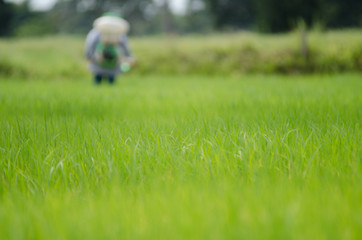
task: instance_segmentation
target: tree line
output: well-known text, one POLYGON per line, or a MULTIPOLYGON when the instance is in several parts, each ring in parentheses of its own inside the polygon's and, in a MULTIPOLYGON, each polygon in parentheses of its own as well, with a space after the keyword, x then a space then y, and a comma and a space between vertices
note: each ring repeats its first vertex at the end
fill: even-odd
POLYGON ((138 35, 164 33, 194 33, 216 31, 231 31, 243 29, 274 33, 289 31, 294 28, 301 22, 308 27, 331 28, 362 27, 362 1, 358 0, 188 0, 185 15, 174 15, 170 9, 170 0, 58 0, 53 8, 45 12, 32 11, 28 0, 19 5, 4 0, 0 0, 0 36, 42 35, 56 33, 86 33, 92 25, 93 20, 104 12, 111 11, 118 12, 132 24, 132 34, 138 35))

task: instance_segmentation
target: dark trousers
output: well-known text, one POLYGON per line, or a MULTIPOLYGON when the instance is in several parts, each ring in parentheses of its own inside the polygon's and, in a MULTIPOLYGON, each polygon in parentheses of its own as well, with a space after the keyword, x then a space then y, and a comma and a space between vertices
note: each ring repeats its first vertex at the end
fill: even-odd
POLYGON ((105 76, 103 76, 98 74, 94 76, 94 80, 96 84, 100 84, 103 78, 106 77, 111 85, 112 84, 113 84, 115 80, 115 77, 113 75, 105 76))

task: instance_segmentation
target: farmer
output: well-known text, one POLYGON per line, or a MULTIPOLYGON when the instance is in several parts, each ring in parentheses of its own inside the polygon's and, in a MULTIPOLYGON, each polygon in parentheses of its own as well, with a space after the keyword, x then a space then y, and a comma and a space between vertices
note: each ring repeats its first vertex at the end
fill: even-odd
POLYGON ((129 29, 129 25, 127 21, 123 19, 119 15, 112 13, 105 13, 103 16, 96 19, 93 24, 93 29, 88 34, 86 40, 85 55, 89 62, 89 67, 94 75, 94 80, 96 84, 101 83, 102 79, 107 79, 109 83, 113 84, 117 75, 128 70, 130 66, 134 64, 134 59, 129 49, 126 35, 129 29))

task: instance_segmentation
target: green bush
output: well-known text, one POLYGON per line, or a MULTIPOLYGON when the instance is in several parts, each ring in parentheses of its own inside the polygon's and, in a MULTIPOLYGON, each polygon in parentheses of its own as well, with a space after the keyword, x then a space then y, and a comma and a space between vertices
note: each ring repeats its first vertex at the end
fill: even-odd
POLYGON ((0 76, 7 77, 15 76, 22 77, 26 77, 27 73, 24 69, 11 62, 7 59, 0 58, 0 76))

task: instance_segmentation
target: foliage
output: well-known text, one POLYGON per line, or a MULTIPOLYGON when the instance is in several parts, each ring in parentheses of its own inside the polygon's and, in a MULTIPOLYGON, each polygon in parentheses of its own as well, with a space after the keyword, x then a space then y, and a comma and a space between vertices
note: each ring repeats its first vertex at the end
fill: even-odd
POLYGON ((233 27, 242 28, 254 26, 258 30, 264 32, 284 32, 289 31, 295 28, 297 24, 301 19, 306 22, 310 28, 314 25, 321 24, 327 27, 353 27, 362 26, 362 2, 358 0, 278 0, 258 0, 254 1, 248 0, 206 0, 212 13, 216 20, 215 23, 218 28, 233 27))
POLYGON ((1 22, 0 29, 0 37, 9 35, 11 31, 11 22, 14 15, 15 14, 13 5, 4 1, 5 0, 0 0, 0 24, 1 22))
POLYGON ((0 28, 0 36, 17 36, 18 28, 26 25, 21 31, 22 35, 33 32, 24 29, 34 28, 42 34, 64 33, 83 34, 87 33, 92 26, 93 21, 105 12, 110 11, 119 13, 131 23, 131 34, 140 36, 161 33, 173 34, 178 33, 204 33, 213 30, 233 31, 243 29, 275 33, 289 31, 295 29, 300 21, 304 21, 309 28, 333 28, 358 27, 362 26, 362 2, 358 0, 230 0, 189 0, 187 10, 184 15, 173 15, 169 6, 169 0, 156 1, 148 0, 58 0, 53 8, 45 14, 29 10, 29 1, 25 1, 22 5, 9 4, 1 0, 0 19, 2 24, 0 28), (41 21, 47 25, 40 24, 34 25, 37 21, 41 21), (34 26, 29 26, 28 19, 32 22, 34 26))
POLYGON ((253 1, 251 0, 205 0, 215 20, 215 24, 218 29, 228 27, 250 29, 254 22, 254 15, 255 11, 254 10, 253 1))
POLYGON ((0 36, 4 36, 8 37, 13 36, 40 36, 54 34, 56 31, 56 24, 48 13, 31 11, 29 5, 29 1, 25 1, 19 5, 7 3, 0 2, 0 20, 1 24, 0 31, 0 36))

